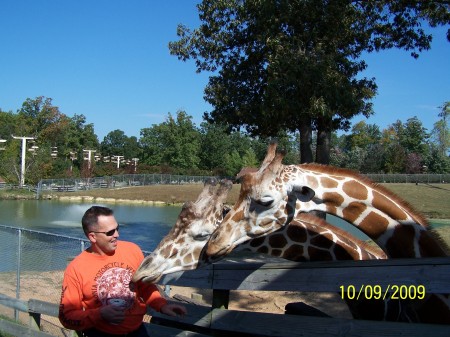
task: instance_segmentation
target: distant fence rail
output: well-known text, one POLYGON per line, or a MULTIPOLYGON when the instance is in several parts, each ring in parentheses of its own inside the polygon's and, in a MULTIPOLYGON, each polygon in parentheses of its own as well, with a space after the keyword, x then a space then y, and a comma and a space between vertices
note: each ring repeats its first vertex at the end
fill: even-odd
POLYGON ((165 185, 170 184, 174 185, 187 184, 196 184, 203 183, 210 176, 167 175, 169 174, 127 174, 125 175, 119 175, 99 177, 89 178, 73 178, 51 179, 44 179, 39 182, 37 190, 38 195, 42 192, 46 191, 61 192, 73 192, 83 190, 87 190, 105 188, 114 188, 151 185, 163 184, 165 185))

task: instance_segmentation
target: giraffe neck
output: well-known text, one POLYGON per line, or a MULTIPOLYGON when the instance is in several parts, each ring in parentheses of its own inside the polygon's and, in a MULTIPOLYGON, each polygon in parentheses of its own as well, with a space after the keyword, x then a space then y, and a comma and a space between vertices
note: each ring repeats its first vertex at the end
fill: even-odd
POLYGON ((409 205, 384 188, 371 182, 365 178, 347 170, 335 169, 325 166, 308 164, 296 166, 286 166, 281 180, 288 181, 291 186, 305 186, 311 189, 315 195, 308 201, 303 201, 299 198, 291 198, 296 193, 290 194, 290 208, 294 215, 300 212, 321 211, 335 215, 354 225, 370 237, 392 257, 446 256, 445 251, 435 244, 428 231, 426 221, 419 215, 415 213, 409 205))
POLYGON ((293 261, 322 261, 383 259, 387 258, 383 251, 377 247, 372 246, 341 229, 332 225, 321 219, 309 214, 299 214, 299 216, 290 222, 288 226, 285 226, 280 229, 265 236, 250 240, 238 246, 236 250, 248 250, 257 253, 262 253, 282 258, 293 261))

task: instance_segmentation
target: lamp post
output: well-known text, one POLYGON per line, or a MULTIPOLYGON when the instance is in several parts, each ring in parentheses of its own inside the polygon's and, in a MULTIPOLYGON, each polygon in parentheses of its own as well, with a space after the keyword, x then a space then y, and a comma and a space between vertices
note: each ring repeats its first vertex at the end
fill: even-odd
POLYGON ((131 159, 134 163, 134 172, 136 172, 137 166, 137 162, 140 160, 137 158, 133 158, 131 159))
POLYGON ((87 152, 88 154, 87 161, 88 159, 88 170, 90 170, 91 166, 91 154, 96 152, 96 150, 87 150, 83 149, 83 152, 87 152))
POLYGON ((117 169, 119 169, 120 161, 123 157, 124 159, 124 156, 116 155, 112 156, 117 160, 117 169))
POLYGON ((21 168, 20 185, 18 186, 22 187, 24 186, 25 176, 25 169, 26 149, 26 144, 27 140, 33 140, 36 138, 32 137, 17 137, 12 135, 12 138, 17 139, 21 139, 22 141, 22 149, 21 164, 21 168))

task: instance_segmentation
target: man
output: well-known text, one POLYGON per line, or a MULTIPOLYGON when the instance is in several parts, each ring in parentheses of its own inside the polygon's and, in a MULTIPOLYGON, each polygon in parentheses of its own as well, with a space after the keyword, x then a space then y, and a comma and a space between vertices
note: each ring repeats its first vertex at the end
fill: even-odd
POLYGON ((140 248, 132 242, 118 241, 119 233, 119 226, 110 208, 98 206, 93 206, 85 212, 82 221, 83 230, 92 245, 75 258, 68 266, 64 275, 59 313, 59 319, 66 328, 83 332, 85 336, 91 337, 104 336, 147 336, 142 321, 148 305, 157 311, 171 316, 182 315, 186 313, 185 307, 177 304, 168 304, 154 284, 137 284, 130 288, 130 280, 144 257, 140 248))

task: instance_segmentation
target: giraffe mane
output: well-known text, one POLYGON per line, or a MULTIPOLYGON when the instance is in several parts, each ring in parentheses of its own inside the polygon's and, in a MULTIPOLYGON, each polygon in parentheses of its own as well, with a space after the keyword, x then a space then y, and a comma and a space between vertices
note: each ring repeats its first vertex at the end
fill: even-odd
POLYGON ((356 179, 362 183, 365 184, 396 202, 398 204, 406 210, 417 223, 428 229, 431 227, 428 222, 421 212, 418 211, 409 203, 395 194, 387 188, 379 184, 351 169, 341 168, 319 164, 311 163, 298 165, 302 168, 305 168, 314 171, 324 173, 330 173, 334 174, 343 175, 356 179))

